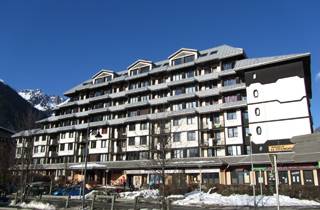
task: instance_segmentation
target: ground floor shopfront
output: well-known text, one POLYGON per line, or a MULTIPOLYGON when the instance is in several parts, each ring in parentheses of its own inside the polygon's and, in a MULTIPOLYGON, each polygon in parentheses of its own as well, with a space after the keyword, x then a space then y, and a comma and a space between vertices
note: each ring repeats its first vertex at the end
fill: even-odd
MULTIPOLYGON (((190 168, 185 168, 165 169, 165 181, 166 185, 171 185, 180 186, 184 185, 191 186, 208 186, 217 184, 228 185, 249 185, 253 183, 257 185, 270 185, 275 183, 275 176, 273 171, 271 165, 264 165, 260 164, 254 166, 254 171, 251 172, 251 165, 230 166, 226 167, 190 168)), ((131 169, 125 170, 101 168, 89 168, 87 171, 87 183, 94 185, 101 185, 124 186, 136 189, 147 188, 157 188, 162 182, 162 171, 154 169, 131 169)), ((320 170, 316 163, 307 163, 305 164, 279 164, 278 167, 280 184, 287 185, 308 185, 319 186, 320 170)), ((60 180, 60 183, 80 183, 83 179, 83 169, 61 169, 53 170, 34 170, 33 173, 42 174, 40 175, 53 177, 56 181, 60 180)))

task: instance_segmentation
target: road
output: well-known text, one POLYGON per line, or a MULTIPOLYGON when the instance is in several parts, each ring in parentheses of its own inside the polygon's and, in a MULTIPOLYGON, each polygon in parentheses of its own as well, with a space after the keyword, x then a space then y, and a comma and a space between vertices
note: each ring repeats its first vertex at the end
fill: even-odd
MULTIPOLYGON (((219 210, 254 210, 254 207, 233 207, 215 206, 197 207, 191 206, 193 207, 187 206, 173 206, 169 209, 174 210, 219 210)), ((70 200, 69 204, 69 208, 65 208, 65 200, 59 199, 48 199, 44 198, 43 201, 52 204, 60 209, 71 210, 78 210, 81 205, 81 201, 79 200, 70 200)), ((132 201, 116 201, 114 210, 133 210, 134 208, 134 202, 132 201)), ((149 210, 155 210, 160 209, 159 205, 158 204, 146 203, 141 203, 139 204, 138 205, 138 209, 149 210)), ((100 201, 96 201, 94 205, 94 209, 99 210, 109 210, 111 206, 110 203, 108 203, 100 201)), ((318 209, 320 210, 320 208, 304 207, 282 207, 279 209, 284 210, 309 210, 318 209)), ((276 207, 259 207, 256 209, 263 210, 276 210, 276 207)), ((87 201, 87 206, 91 206, 91 201, 87 201)))

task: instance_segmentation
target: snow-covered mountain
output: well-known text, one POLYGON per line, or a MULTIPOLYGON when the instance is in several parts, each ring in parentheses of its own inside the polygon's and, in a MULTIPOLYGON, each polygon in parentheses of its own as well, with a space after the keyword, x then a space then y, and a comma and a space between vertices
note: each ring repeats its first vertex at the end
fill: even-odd
POLYGON ((29 102, 30 103, 36 108, 39 110, 44 111, 49 111, 56 107, 58 105, 66 101, 67 100, 65 97, 50 95, 45 94, 42 90, 38 89, 27 89, 19 91, 18 90, 19 95, 29 102))

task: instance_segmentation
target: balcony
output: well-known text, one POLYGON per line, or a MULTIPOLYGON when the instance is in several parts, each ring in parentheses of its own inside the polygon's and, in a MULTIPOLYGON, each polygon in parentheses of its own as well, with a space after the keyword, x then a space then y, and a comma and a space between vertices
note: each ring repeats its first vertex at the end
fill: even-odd
POLYGON ((212 122, 210 121, 207 123, 203 123, 202 125, 202 129, 212 129, 213 125, 212 127, 212 122))
POLYGON ((49 142, 50 145, 57 145, 58 143, 58 139, 56 138, 52 139, 50 139, 49 142))

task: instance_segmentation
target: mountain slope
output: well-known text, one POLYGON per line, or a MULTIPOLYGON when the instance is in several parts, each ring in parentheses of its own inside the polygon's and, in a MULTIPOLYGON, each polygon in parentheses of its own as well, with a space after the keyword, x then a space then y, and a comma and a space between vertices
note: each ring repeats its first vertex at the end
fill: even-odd
POLYGON ((44 111, 50 111, 54 108, 59 104, 65 101, 66 99, 62 97, 58 96, 49 96, 39 89, 31 90, 33 89, 26 89, 18 92, 21 97, 22 97, 30 103, 36 108, 39 110, 44 111))
POLYGON ((18 131, 25 129, 32 128, 34 125, 35 121, 46 117, 46 113, 43 112, 36 109, 29 103, 25 100, 13 89, 9 86, 0 81, 0 126, 13 130, 18 131))

